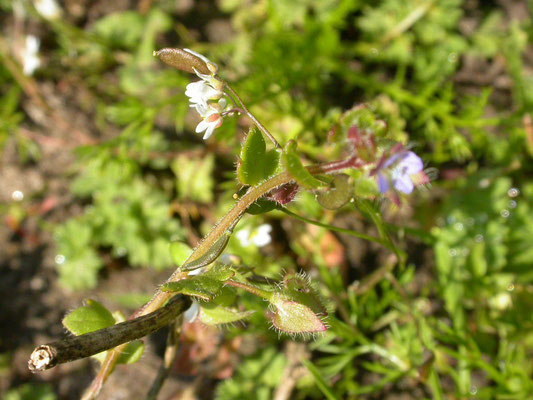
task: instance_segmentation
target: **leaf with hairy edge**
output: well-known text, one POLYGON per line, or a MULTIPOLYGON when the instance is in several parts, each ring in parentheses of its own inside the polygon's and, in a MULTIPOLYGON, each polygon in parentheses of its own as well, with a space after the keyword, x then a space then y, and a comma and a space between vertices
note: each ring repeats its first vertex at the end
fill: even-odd
POLYGON ((65 327, 72 333, 77 336, 111 326, 115 324, 115 320, 111 312, 99 303, 90 299, 86 301, 86 305, 78 308, 66 315, 62 322, 65 327))
POLYGON ((237 173, 238 178, 241 183, 247 185, 254 186, 258 184, 274 174, 279 164, 280 152, 274 149, 266 152, 266 145, 263 137, 260 131, 255 127, 250 130, 242 147, 237 173))
POLYGON ((299 334, 323 332, 328 328, 326 326, 318 315, 305 305, 289 299, 281 294, 275 293, 270 302, 277 309, 271 319, 274 326, 281 331, 291 334, 299 334))
POLYGON ((178 281, 164 284, 161 288, 162 291, 169 292, 176 292, 191 296, 197 297, 203 300, 208 301, 212 300, 222 288, 225 281, 231 278, 235 275, 234 271, 221 265, 216 265, 212 268, 201 275, 194 275, 178 281))
POLYGON ((208 325, 214 325, 230 323, 242 320, 248 317, 254 313, 254 311, 248 311, 240 312, 229 308, 221 307, 216 304, 202 304, 200 310, 199 317, 200 321, 208 325))
POLYGON ((291 139, 285 146, 282 156, 282 162, 287 171, 297 183, 306 188, 311 190, 316 189, 324 185, 321 181, 315 178, 303 165, 296 151, 296 142, 291 139))

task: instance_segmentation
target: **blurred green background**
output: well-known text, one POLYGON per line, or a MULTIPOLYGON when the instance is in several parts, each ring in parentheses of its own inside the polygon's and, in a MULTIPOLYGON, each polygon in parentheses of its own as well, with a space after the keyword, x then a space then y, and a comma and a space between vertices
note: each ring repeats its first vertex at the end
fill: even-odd
MULTIPOLYGON (((271 243, 262 248, 231 239, 228 249, 267 276, 278 277, 282 270, 304 270, 320 287, 331 308, 328 332, 312 341, 293 340, 270 329, 263 302, 246 295, 239 301, 257 311, 247 324, 217 329, 190 324, 183 333, 180 357, 161 397, 196 399, 302 399, 532 399, 533 308, 533 46, 533 1, 507 0, 230 0, 208 1, 177 0, 56 1, 0 0, 0 214, 0 393, 6 399, 77 399, 94 374, 95 365, 87 360, 60 366, 44 374, 30 375, 25 363, 33 347, 64 334, 60 318, 87 298, 95 298, 113 309, 132 310, 141 305, 174 270, 167 245, 172 240, 186 240, 192 247, 233 203, 232 194, 239 190, 234 168, 241 141, 250 121, 230 117, 206 143, 193 131, 197 121, 183 92, 192 77, 165 66, 151 55, 161 47, 189 47, 211 58, 256 115, 282 143, 294 138, 308 162, 328 161, 327 136, 344 111, 365 102, 386 122, 390 137, 408 143, 424 160, 434 178, 429 187, 414 194, 399 210, 384 201, 380 209, 399 250, 407 252, 407 264, 396 265, 388 250, 348 235, 327 231, 276 212, 244 218, 237 229, 253 229, 265 223, 272 225, 271 243)), ((150 338, 149 349, 138 364, 117 368, 101 398, 141 398, 156 372, 165 336, 150 338)), ((377 228, 351 204, 335 212, 322 209, 311 194, 300 194, 290 209, 308 218, 374 235, 377 228)))

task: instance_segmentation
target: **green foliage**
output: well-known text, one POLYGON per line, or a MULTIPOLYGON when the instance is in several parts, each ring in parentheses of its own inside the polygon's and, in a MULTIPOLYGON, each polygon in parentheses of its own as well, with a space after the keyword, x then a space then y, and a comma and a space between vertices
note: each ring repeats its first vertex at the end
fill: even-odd
POLYGON ((228 400, 232 399, 239 400, 249 399, 250 393, 254 393, 255 398, 259 400, 266 400, 272 398, 273 390, 282 383, 281 380, 284 367, 286 363, 285 357, 273 348, 267 348, 244 361, 239 367, 235 375, 230 379, 224 380, 217 388, 216 396, 217 400, 228 400))
POLYGON ((278 150, 272 150, 266 151, 266 145, 262 133, 256 128, 252 128, 248 133, 245 142, 242 147, 237 173, 240 182, 245 185, 255 186, 274 174, 278 167, 280 155, 278 150))
POLYGON ((303 165, 296 151, 296 142, 292 141, 289 141, 284 148, 284 151, 282 155, 282 159, 283 165, 289 174, 293 177, 296 182, 305 188, 310 189, 316 189, 322 186, 323 184, 320 180, 316 179, 303 165))
POLYGON ((4 400, 56 400, 57 398, 50 384, 42 383, 26 383, 8 391, 3 397, 4 400))
POLYGON ((199 202, 208 203, 213 200, 213 189, 214 183, 213 178, 214 158, 214 154, 209 154, 201 159, 192 159, 186 156, 179 155, 172 163, 171 167, 177 179, 176 184, 177 191, 180 199, 187 199, 199 202))
POLYGON ((185 262, 192 252, 192 250, 186 243, 177 241, 170 244, 170 251, 173 262, 180 267, 185 262))
POLYGON ((324 191, 318 192, 316 196, 317 201, 323 208, 334 210, 339 208, 346 204, 353 197, 353 184, 349 176, 345 174, 338 174, 333 177, 329 188, 324 191))
POLYGON ((75 335, 83 335, 83 334, 101 329, 111 326, 115 324, 115 319, 110 311, 109 311, 98 302, 90 299, 86 301, 86 305, 78 308, 66 315, 62 322, 65 327, 72 333, 75 335))
POLYGON ((223 286, 224 282, 234 276, 235 272, 228 268, 220 264, 216 264, 206 271, 206 272, 199 275, 193 275, 175 282, 166 283, 161 288, 161 290, 169 292, 181 293, 207 301, 212 300, 223 286))
MULTIPOLYGON (((204 267, 208 271, 162 287, 201 299, 200 322, 213 325, 249 319, 246 329, 231 328, 227 335, 245 335, 260 351, 251 356, 240 353, 235 374, 217 385, 219 399, 272 398, 286 364, 276 333, 267 330, 272 324, 286 331, 325 332, 305 346, 311 358, 299 361, 309 373, 299 378, 291 397, 332 399, 402 397, 527 399, 532 397, 532 283, 533 187, 530 181, 533 136, 527 122, 533 108, 530 44, 533 30, 531 18, 516 19, 506 6, 525 6, 525 2, 475 2, 456 0, 352 0, 246 1, 222 0, 206 11, 198 4, 190 15, 202 17, 193 24, 169 2, 154 2, 146 14, 131 10, 87 18, 89 28, 83 30, 71 15, 56 21, 34 20, 43 36, 42 68, 33 78, 40 88, 64 88, 74 81, 84 101, 66 113, 87 112, 100 136, 97 144, 77 150, 78 165, 64 172, 73 177, 71 218, 54 228, 60 283, 77 291, 97 286, 100 271, 109 266, 166 268, 175 265, 186 271, 204 267), (285 147, 284 155, 268 149, 261 132, 252 128, 241 148, 239 132, 248 120, 228 117, 210 140, 200 146, 183 90, 192 77, 161 65, 152 55, 153 50, 167 45, 197 48, 219 64, 221 73, 243 98, 247 106, 285 147), (348 151, 347 134, 352 125, 373 133, 382 143, 401 142, 421 155, 426 165, 438 171, 427 190, 420 191, 398 210, 387 200, 379 201, 375 177, 360 169, 339 176, 313 177, 303 165, 342 159, 348 151), (202 236, 233 203, 232 194, 242 194, 240 185, 256 186, 282 167, 310 193, 302 190, 285 209, 263 197, 252 205, 238 227, 266 219, 273 225, 273 243, 266 248, 245 247, 227 231, 204 255, 184 266, 190 250, 180 239, 202 236), (270 293, 273 322, 267 317, 263 298, 224 285, 231 278, 241 283, 258 276, 279 286, 257 283, 257 290, 270 293), (194 43, 194 37, 213 38, 213 19, 230 25, 232 36, 216 43, 194 43), (315 285, 309 289, 303 283, 276 280, 301 269, 308 271, 315 285), (238 253, 243 265, 221 268, 212 263, 224 252, 238 253), (235 181, 235 153, 241 157, 235 181), (326 320, 322 298, 329 299, 326 320)), ((14 143, 22 161, 39 160, 38 145, 23 135, 20 127, 32 131, 41 123, 27 112, 35 107, 22 82, 11 76, 2 53, 0 72, 0 146, 14 143)), ((108 314, 91 303, 66 316, 74 332, 112 324, 108 314)), ((9 391, 13 399, 39 398, 40 388, 24 386, 9 391)), ((120 362, 135 361, 142 352, 141 343, 134 342, 120 362)), ((11 10, 10 2, 2 1, 1 8, 11 10)))
MULTIPOLYGON (((119 322, 122 322, 126 319, 119 313, 113 314, 101 304, 93 300, 89 299, 85 301, 85 306, 79 307, 66 315, 62 321, 64 327, 77 336, 112 326, 119 322)), ((141 357, 144 351, 144 342, 140 340, 135 340, 127 344, 126 348, 121 353, 117 361, 118 364, 131 364, 137 362, 141 357)), ((101 363, 106 358, 107 350, 92 356, 101 363)))

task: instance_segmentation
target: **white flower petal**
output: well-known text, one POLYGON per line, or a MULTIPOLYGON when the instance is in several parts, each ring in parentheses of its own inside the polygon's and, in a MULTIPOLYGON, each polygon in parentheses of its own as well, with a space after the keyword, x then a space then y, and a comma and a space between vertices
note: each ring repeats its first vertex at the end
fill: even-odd
POLYGON ((54 19, 60 17, 61 13, 61 9, 58 5, 55 0, 35 0, 34 5, 37 11, 45 18, 50 19, 54 19))
POLYGON ((217 126, 213 125, 215 124, 210 124, 206 130, 204 136, 203 135, 203 140, 207 140, 213 133, 217 126))
POLYGON ((204 120, 202 120, 197 126, 195 130, 196 133, 198 133, 202 132, 208 128, 209 124, 204 120))
POLYGON ((247 247, 251 244, 250 237, 250 228, 245 228, 235 233, 235 235, 238 240, 243 247, 247 247))
POLYGON ((272 231, 272 227, 268 224, 262 224, 257 228, 255 233, 252 238, 252 242, 258 247, 262 247, 270 243, 271 241, 271 237, 270 232, 272 231))
POLYGON ((185 321, 191 323, 196 319, 198 315, 200 310, 200 306, 198 302, 193 300, 191 306, 185 311, 184 316, 185 321))

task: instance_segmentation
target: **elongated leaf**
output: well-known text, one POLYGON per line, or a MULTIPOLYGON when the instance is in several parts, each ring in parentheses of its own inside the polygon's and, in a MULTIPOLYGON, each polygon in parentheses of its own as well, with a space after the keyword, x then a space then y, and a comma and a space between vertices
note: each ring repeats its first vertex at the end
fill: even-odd
POLYGON ((184 265, 180 269, 183 271, 187 271, 197 269, 210 264, 218 258, 225 248, 228 242, 232 232, 224 232, 221 236, 211 247, 207 252, 198 258, 184 265))
POLYGON ((323 186, 322 182, 314 177, 303 165, 296 151, 296 142, 290 140, 285 146, 282 158, 283 165, 287 171, 296 182, 305 188, 312 190, 323 186))
POLYGON ((254 311, 248 311, 240 312, 236 310, 229 308, 222 307, 217 305, 205 304, 207 305, 202 305, 199 316, 200 321, 208 325, 214 325, 230 323, 242 320, 248 317, 254 313, 254 311))
POLYGON ((111 326, 115 324, 115 320, 111 312, 98 302, 90 299, 86 301, 86 305, 78 308, 66 315, 62 322, 65 327, 72 333, 75 335, 80 335, 111 326))
POLYGON ((237 174, 239 180, 242 184, 254 186, 258 184, 274 174, 279 164, 280 151, 274 150, 266 151, 266 145, 263 137, 260 131, 255 127, 250 130, 242 147, 237 174))

